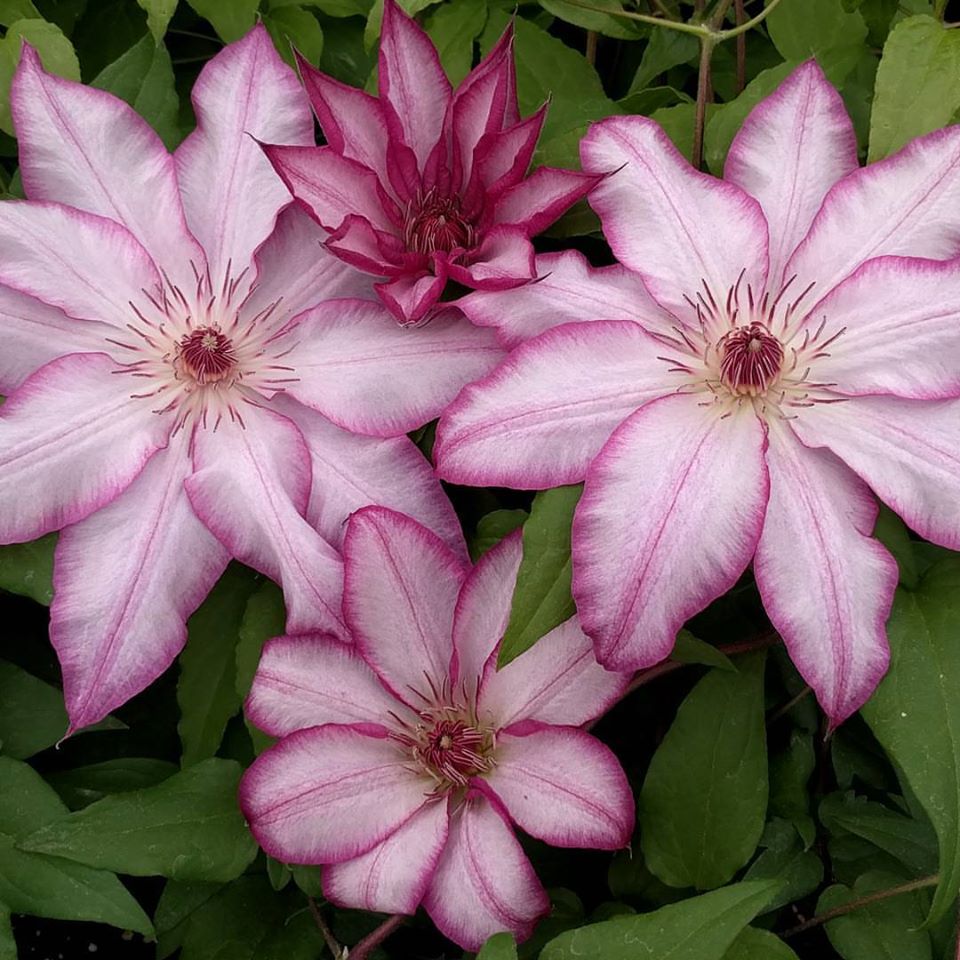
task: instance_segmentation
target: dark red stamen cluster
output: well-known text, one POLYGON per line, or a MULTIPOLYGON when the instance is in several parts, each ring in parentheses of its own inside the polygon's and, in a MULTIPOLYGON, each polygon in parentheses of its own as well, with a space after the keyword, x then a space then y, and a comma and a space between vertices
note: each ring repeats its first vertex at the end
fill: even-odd
POLYGON ((463 787, 472 776, 489 769, 489 763, 484 754, 484 734, 462 721, 449 719, 439 721, 426 734, 416 751, 418 757, 438 779, 463 787))
POLYGON ((222 381, 232 372, 236 364, 236 358, 231 340, 214 327, 207 326, 198 328, 182 338, 178 345, 178 359, 185 372, 198 383, 204 384, 222 381))
POLYGON ((435 187, 409 205, 406 212, 403 235, 404 243, 410 252, 430 255, 436 251, 449 252, 457 248, 469 249, 475 242, 475 229, 462 215, 459 202, 455 197, 439 196, 435 187))
POLYGON ((779 340, 771 334, 766 326, 760 323, 753 322, 728 332, 722 339, 719 346, 721 357, 720 373, 722 382, 735 393, 751 396, 762 394, 780 373, 784 357, 783 347, 779 340))

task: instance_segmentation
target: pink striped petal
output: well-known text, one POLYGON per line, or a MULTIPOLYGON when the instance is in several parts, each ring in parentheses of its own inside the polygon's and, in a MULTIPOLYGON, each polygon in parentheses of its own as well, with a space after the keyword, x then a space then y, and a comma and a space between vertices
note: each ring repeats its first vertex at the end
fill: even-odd
POLYGON ((307 98, 294 74, 281 60, 265 27, 259 24, 240 41, 230 44, 205 64, 190 94, 198 126, 175 152, 176 166, 188 225, 205 249, 215 287, 219 285, 227 273, 238 273, 249 265, 255 249, 271 234, 278 211, 289 202, 289 195, 255 140, 283 144, 312 144, 315 136, 307 98))
POLYGON ((423 806, 429 786, 409 771, 409 755, 377 727, 328 725, 294 732, 260 755, 244 776, 240 785, 240 804, 252 832, 265 852, 286 863, 316 864, 340 862, 358 857, 388 837, 423 806))
MULTIPOLYGON (((386 283, 376 284, 376 291, 397 322, 405 325, 423 320, 437 303, 445 288, 447 280, 445 272, 442 268, 439 274, 425 273, 419 276, 415 273, 402 275, 386 283)), ((339 246, 333 248, 339 253, 339 246)))
POLYGON ((420 327, 401 327, 380 304, 356 300, 323 302, 300 321, 298 344, 290 351, 288 362, 297 369, 298 382, 290 385, 288 393, 345 429, 373 436, 389 437, 408 432, 438 416, 465 384, 488 373, 503 355, 494 335, 473 326, 457 310, 447 309, 420 327))
POLYGON ((925 399, 960 394, 960 261, 940 262, 901 257, 883 257, 866 262, 813 308, 809 322, 817 324, 826 318, 828 331, 844 331, 827 349, 827 355, 817 358, 814 369, 817 380, 830 383, 833 390, 848 395, 887 393, 925 399))
POLYGON ((650 296, 638 275, 618 264, 594 269, 578 250, 539 255, 536 260, 537 279, 531 283, 505 291, 480 291, 459 299, 457 305, 475 325, 494 327, 503 345, 509 348, 563 323, 591 321, 597 319, 635 321, 655 331, 677 323, 650 296))
POLYGON ((340 82, 316 69, 297 53, 297 66, 327 143, 337 152, 373 170, 383 183, 387 183, 386 158, 388 135, 385 121, 378 99, 359 89, 340 82))
POLYGON ((453 629, 454 661, 451 668, 451 681, 457 689, 463 686, 471 697, 475 694, 486 663, 505 632, 509 618, 518 570, 522 557, 522 540, 520 531, 515 531, 487 552, 472 569, 464 582, 458 598, 454 615, 453 629))
POLYGON ((66 354, 100 352, 110 348, 107 339, 115 335, 117 330, 107 324, 73 319, 57 308, 0 284, 0 334, 3 338, 4 348, 0 352, 0 393, 8 395, 21 385, 27 377, 44 365, 66 354))
POLYGON ((925 538, 955 550, 960 548, 960 400, 925 402, 877 396, 852 399, 840 404, 820 404, 803 411, 803 416, 791 425, 806 445, 829 447, 917 532, 925 538))
POLYGON ((395 276, 406 268, 396 262, 404 258, 399 240, 391 233, 375 230, 365 218, 351 214, 345 218, 339 228, 332 233, 326 243, 326 247, 339 258, 358 269, 377 275, 395 276))
POLYGON ((155 290, 161 279, 147 253, 126 229, 116 222, 55 203, 23 202, 0 203, 0 247, 4 251, 0 263, 0 283, 35 297, 79 319, 104 322, 123 329, 135 318, 130 302, 142 299, 144 290, 155 290))
POLYGON ((441 932, 465 949, 475 951, 495 932, 510 931, 519 941, 529 937, 537 920, 549 910, 549 900, 497 803, 474 791, 451 821, 449 838, 424 899, 424 907, 441 932))
POLYGON ((606 670, 597 663, 592 641, 583 632, 578 618, 574 616, 541 638, 533 647, 498 671, 494 657, 487 664, 478 700, 478 711, 490 723, 500 728, 528 720, 546 723, 579 726, 601 715, 623 695, 632 674, 606 670))
POLYGON ((856 135, 840 95, 826 78, 815 60, 810 60, 797 68, 778 88, 752 111, 733 141, 725 163, 724 176, 759 201, 768 222, 770 234, 770 283, 775 288, 784 281, 783 270, 792 253, 806 234, 829 189, 839 180, 858 168, 856 135))
POLYGON ((629 783, 615 755, 595 737, 574 727, 525 723, 514 730, 502 731, 498 737, 495 767, 485 780, 503 803, 509 815, 526 833, 559 847, 582 847, 614 850, 626 847, 630 841, 635 821, 635 803, 629 783))
POLYGON ((772 623, 784 638, 794 664, 812 688, 834 727, 856 711, 868 698, 887 669, 888 655, 885 627, 898 577, 896 563, 879 543, 869 537, 878 510, 866 487, 830 453, 801 446, 788 427, 772 422, 766 458, 770 476, 770 501, 754 564, 756 580, 772 623))
POLYGON ((322 630, 340 634, 343 629, 339 607, 342 584, 342 564, 335 550, 303 518, 311 488, 310 457, 301 433, 290 420, 262 407, 243 405, 243 423, 225 420, 216 427, 197 428, 193 444, 194 474, 186 480, 187 493, 198 516, 235 558, 268 576, 283 588, 287 612, 287 630, 294 633, 322 630))
POLYGON ((736 409, 726 417, 720 405, 702 405, 702 396, 674 395, 645 406, 616 431, 590 469, 573 524, 573 592, 585 632, 595 640, 598 660, 609 669, 633 670, 653 665, 667 656, 683 623, 734 584, 751 560, 761 530, 769 489, 763 457, 766 431, 750 406, 736 409))
POLYGON ((152 412, 149 401, 130 399, 128 378, 113 376, 118 366, 103 353, 69 354, 37 370, 0 408, 0 543, 27 541, 81 520, 117 498, 131 483, 154 452, 167 444, 172 422, 152 412))
POLYGON ((542 489, 582 481, 588 467, 615 428, 647 401, 675 390, 675 380, 657 356, 664 349, 633 321, 599 321, 592 323, 568 324, 548 331, 515 349, 491 375, 465 388, 445 412, 439 424, 434 452, 438 473, 445 480, 474 485, 501 485, 521 489, 542 489))
POLYGON ((173 662, 186 640, 185 620, 198 607, 225 568, 229 558, 222 546, 194 515, 183 489, 183 480, 192 471, 187 438, 181 432, 165 450, 156 453, 133 483, 112 503, 62 532, 57 544, 50 635, 62 667, 66 703, 72 731, 95 723, 154 681, 173 662))
POLYGON ((26 194, 32 200, 59 202, 122 223, 175 282, 192 283, 191 259, 202 272, 205 255, 187 229, 177 184, 174 162, 152 128, 128 104, 113 95, 45 72, 34 49, 26 44, 11 89, 11 107, 17 130, 21 174, 26 194))
POLYGON ((412 692, 430 696, 432 684, 438 690, 448 679, 453 651, 452 641, 453 617, 459 591, 467 573, 463 564, 435 535, 406 516, 381 507, 367 507, 352 515, 344 543, 344 616, 359 651, 385 684, 401 699, 416 706, 421 703, 412 692))
POLYGON ((541 166, 519 183, 509 188, 496 199, 492 215, 492 223, 517 225, 528 236, 534 236, 547 228, 571 206, 584 197, 603 179, 602 175, 583 173, 576 171, 541 166))
POLYGON ((824 296, 866 260, 885 255, 925 257, 941 260, 960 254, 960 127, 953 126, 914 140, 896 155, 853 172, 830 189, 808 233, 788 263, 785 275, 797 274, 796 289, 800 289, 815 281, 817 294, 824 296))
POLYGON ((364 506, 381 505, 405 514, 433 531, 459 556, 466 557, 466 549, 459 521, 430 464, 413 442, 405 436, 386 439, 362 436, 341 429, 319 414, 289 397, 278 395, 270 405, 295 423, 304 437, 311 458, 312 488, 305 517, 331 545, 340 548, 349 516, 364 506))
POLYGON ((395 0, 384 0, 383 16, 380 41, 378 75, 381 105, 385 112, 391 135, 400 140, 413 150, 421 171, 440 137, 451 96, 451 87, 432 42, 425 32, 406 14, 395 0))
POLYGON ((479 248, 471 253, 467 264, 449 263, 447 269, 450 278, 461 284, 477 289, 501 290, 510 289, 535 278, 536 274, 534 249, 522 227, 510 224, 498 224, 487 232, 479 248))
POLYGON ((271 736, 282 737, 300 729, 327 724, 375 723, 382 724, 390 722, 390 713, 405 713, 405 707, 388 693, 370 668, 353 647, 328 636, 307 635, 298 637, 285 636, 269 640, 264 648, 244 710, 247 718, 271 736))
POLYGON ((473 186, 481 186, 485 192, 495 195, 519 182, 525 174, 530 164, 546 118, 547 108, 546 103, 536 113, 504 130, 486 134, 477 146, 474 157, 473 186))
POLYGON ((580 145, 584 171, 609 175, 591 192, 590 203, 601 218, 606 237, 619 261, 641 275, 655 299, 667 309, 682 316, 691 312, 685 297, 693 297, 705 282, 716 297, 723 296, 745 270, 745 281, 762 290, 767 274, 767 225, 758 202, 734 185, 698 172, 689 165, 656 122, 644 117, 611 117, 594 124, 580 145))
POLYGON ((433 874, 447 839, 449 827, 448 801, 441 800, 425 805, 381 844, 355 859, 327 866, 322 873, 324 896, 337 906, 393 914, 413 914, 422 899, 433 874))

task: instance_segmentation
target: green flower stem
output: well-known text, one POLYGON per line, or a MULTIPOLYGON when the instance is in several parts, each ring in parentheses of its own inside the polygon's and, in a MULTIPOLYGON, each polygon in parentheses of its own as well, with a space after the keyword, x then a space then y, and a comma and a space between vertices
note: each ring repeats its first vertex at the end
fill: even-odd
POLYGON ((865 906, 906 893, 937 886, 940 879, 938 873, 890 888, 873 892, 858 898, 814 917, 784 932, 780 936, 784 938, 789 938, 816 927, 836 918, 855 911, 865 906))

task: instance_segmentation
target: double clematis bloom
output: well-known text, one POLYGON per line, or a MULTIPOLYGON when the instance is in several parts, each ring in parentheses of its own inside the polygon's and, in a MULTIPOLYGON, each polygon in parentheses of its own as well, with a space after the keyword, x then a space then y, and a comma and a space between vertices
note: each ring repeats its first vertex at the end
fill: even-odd
POLYGON ((491 336, 451 310, 423 330, 403 331, 374 296, 368 278, 324 251, 322 231, 296 207, 251 136, 298 144, 313 142, 313 122, 302 90, 260 26, 206 64, 193 93, 198 127, 171 157, 145 122, 114 96, 45 74, 34 51, 26 47, 11 92, 24 186, 30 201, 0 203, 0 389, 8 398, 0 410, 0 543, 20 542, 63 527, 55 558, 51 635, 62 665, 71 730, 93 723, 152 681, 174 658, 185 640, 185 622, 233 556, 268 575, 284 587, 290 629, 342 629, 339 605, 343 566, 336 551, 347 516, 359 506, 378 501, 406 510, 456 545, 461 540, 457 521, 428 465, 403 434, 435 416, 463 383, 490 368, 500 354, 491 336))
POLYGON ((379 55, 379 99, 332 79, 300 60, 299 67, 328 145, 315 147, 265 145, 266 153, 297 200, 330 235, 326 247, 351 265, 387 280, 376 285, 378 294, 401 324, 422 320, 441 297, 448 280, 476 289, 503 290, 526 283, 536 276, 534 252, 529 238, 547 227, 603 177, 543 166, 526 175, 544 121, 546 108, 521 121, 517 103, 511 27, 454 93, 429 36, 391 0, 385 0, 379 55))
POLYGON ((581 146, 585 170, 618 169, 590 197, 620 264, 594 271, 575 253, 554 254, 540 268, 551 275, 511 297, 473 294, 463 304, 475 322, 497 325, 505 343, 521 344, 496 372, 462 392, 441 421, 435 450, 440 475, 454 482, 540 488, 586 481, 573 526, 573 590, 585 631, 594 638, 600 663, 618 669, 645 667, 668 655, 680 624, 732 586, 750 562, 769 617, 835 725, 866 701, 888 665, 885 625, 897 579, 896 563, 871 533, 878 513, 871 489, 925 538, 954 549, 960 547, 960 404, 950 398, 960 395, 960 262, 934 262, 960 253, 960 128, 953 127, 917 140, 889 159, 859 170, 853 129, 836 92, 813 62, 801 66, 749 116, 730 149, 723 181, 692 170, 655 123, 639 116, 596 123, 581 146))
POLYGON ((625 690, 628 677, 606 671, 595 662, 592 645, 574 619, 557 628, 526 653, 497 672, 497 647, 506 627, 522 551, 519 532, 496 545, 471 571, 433 534, 406 516, 378 507, 366 507, 350 518, 344 545, 345 575, 343 611, 354 645, 323 636, 277 638, 266 645, 245 710, 249 719, 281 741, 254 761, 240 785, 241 805, 256 838, 269 854, 287 863, 324 864, 322 879, 326 898, 341 906, 409 915, 422 903, 440 930, 465 948, 474 951, 493 933, 507 929, 523 939, 550 905, 510 826, 511 820, 529 834, 558 846, 615 849, 628 845, 635 815, 630 787, 613 753, 579 726, 605 711, 625 690))

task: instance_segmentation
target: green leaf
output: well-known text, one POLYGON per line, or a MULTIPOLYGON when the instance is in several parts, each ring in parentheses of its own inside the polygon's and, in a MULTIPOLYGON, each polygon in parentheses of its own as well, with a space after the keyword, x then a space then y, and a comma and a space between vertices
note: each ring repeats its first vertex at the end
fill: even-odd
POLYGON ((158 46, 165 34, 170 21, 176 9, 178 0, 137 0, 138 5, 147 12, 147 20, 149 29, 158 46))
POLYGON ((270 0, 269 6, 271 10, 290 5, 298 5, 315 7, 328 16, 335 18, 344 18, 358 16, 367 18, 373 5, 373 0, 270 0))
POLYGON ((768 791, 763 692, 763 654, 739 660, 739 671, 711 670, 694 688, 681 705, 671 728, 653 756, 640 795, 638 809, 644 855, 651 871, 671 886, 710 889, 724 884, 748 861, 763 833, 768 791))
POLYGON ((288 5, 273 9, 263 16, 263 22, 271 36, 278 52, 289 65, 294 66, 293 47, 313 65, 317 66, 322 55, 324 39, 323 31, 316 17, 310 12, 299 6, 288 5))
POLYGON ((115 875, 55 857, 23 852, 15 846, 17 839, 26 833, 54 823, 68 815, 66 808, 53 791, 32 768, 18 761, 0 757, 0 902, 10 911, 54 919, 96 921, 150 935, 153 929, 149 919, 115 875))
POLYGON ((165 885, 155 911, 154 924, 157 936, 157 960, 163 960, 181 947, 190 917, 223 888, 223 884, 201 883, 186 883, 170 880, 165 885))
POLYGON ((892 154, 914 138, 949 124, 960 105, 960 34, 927 15, 906 18, 893 29, 885 45, 877 74, 874 103, 871 118, 868 160, 872 162, 892 154))
POLYGON ((488 939, 477 956, 476 960, 517 960, 517 949, 513 936, 509 933, 497 933, 488 939))
MULTIPOLYGON (((629 40, 634 40, 644 35, 645 29, 629 19, 609 13, 600 12, 562 0, 540 0, 541 6, 551 14, 569 23, 610 37, 629 40)), ((616 0, 591 0, 591 7, 604 8, 614 11, 623 11, 623 6, 616 0)))
POLYGON ((11 914, 9 909, 4 905, 0 903, 0 960, 17 960, 17 946, 14 937, 11 924, 11 914))
POLYGON ((935 921, 945 914, 960 888, 960 643, 960 561, 952 559, 937 563, 928 570, 915 592, 898 591, 887 627, 891 651, 891 668, 861 712, 879 742, 900 770, 933 824, 938 838, 941 881, 931 905, 930 921, 935 921))
POLYGON ((182 766, 186 767, 217 754, 228 720, 241 709, 242 697, 237 688, 235 661, 240 631, 247 603, 260 581, 253 571, 233 563, 220 579, 204 602, 188 621, 188 641, 179 659, 180 672, 177 689, 177 699, 181 714, 178 729, 183 746, 182 766))
POLYGON ((767 906, 768 911, 801 900, 817 889, 823 880, 824 870, 820 858, 812 851, 806 850, 796 829, 786 821, 777 819, 769 822, 760 843, 765 849, 752 864, 744 876, 748 880, 780 879, 781 887, 777 895, 767 906))
POLYGON ((267 875, 271 885, 274 890, 279 892, 285 888, 292 878, 292 874, 289 867, 285 864, 268 855, 266 858, 267 868, 267 875))
POLYGON ((431 11, 425 22, 426 30, 436 46, 442 64, 452 84, 456 86, 467 76, 473 64, 474 43, 486 24, 488 12, 486 0, 459 0, 455 3, 442 4, 431 11))
POLYGON ((315 960, 324 949, 323 939, 301 896, 292 889, 284 894, 277 894, 262 875, 242 878, 218 891, 193 913, 188 920, 182 946, 181 960, 315 960))
MULTIPOLYGON (((923 922, 925 904, 919 891, 892 897, 860 908, 826 923, 825 929, 831 943, 844 960, 934 960, 929 933, 919 928, 923 922)), ((842 885, 830 886, 820 897, 817 906, 817 914, 837 908, 875 891, 894 887, 903 883, 903 878, 892 874, 869 872, 860 877, 852 890, 842 885)))
POLYGON ((153 37, 147 34, 116 60, 101 71, 90 85, 110 92, 126 101, 155 129, 168 149, 176 147, 182 137, 178 121, 179 102, 170 55, 163 44, 154 42, 153 37))
POLYGON ((0 547, 0 588, 19 595, 26 596, 48 607, 53 597, 52 582, 53 558, 58 536, 54 533, 28 543, 13 544, 0 547))
POLYGON ((226 881, 239 876, 256 855, 256 846, 237 807, 236 792, 241 770, 235 762, 213 758, 200 763, 152 787, 110 796, 44 827, 20 841, 20 848, 136 876, 159 875, 182 880, 226 881))
POLYGON ((741 930, 763 909, 777 888, 776 882, 746 882, 736 884, 637 916, 624 916, 563 933, 544 948, 539 960, 638 960, 641 956, 659 960, 720 960, 741 930))
POLYGON ((634 94, 647 88, 662 74, 674 67, 697 60, 699 53, 699 43, 696 37, 679 31, 658 28, 653 30, 639 66, 630 86, 628 94, 634 94))
POLYGON ((112 760, 52 773, 47 776, 47 781, 57 792, 71 810, 81 809, 101 799, 106 795, 131 791, 158 784, 178 772, 176 764, 153 758, 131 758, 121 757, 112 760))
POLYGON ((895 558, 898 564, 900 575, 900 582, 909 589, 913 589, 917 583, 919 575, 917 562, 913 547, 913 542, 903 521, 887 507, 881 504, 873 534, 895 558))
POLYGON ((688 630, 681 630, 677 636, 671 659, 686 664, 698 664, 735 672, 736 668, 730 659, 718 648, 695 637, 688 630))
POLYGON ((860 13, 846 11, 841 0, 806 0, 802 3, 781 2, 765 20, 770 38, 785 60, 796 64, 814 56, 831 82, 838 86, 842 84, 866 47, 867 28, 860 13))
MULTIPOLYGON (((263 646, 267 640, 284 634, 286 616, 282 590, 270 581, 266 581, 249 597, 239 632, 240 639, 236 651, 236 690, 241 702, 245 699, 250 689, 260 658, 263 646)), ((274 741, 250 723, 245 721, 255 749, 259 753, 274 741)))
MULTIPOLYGON (((695 103, 682 103, 675 106, 658 109, 650 115, 663 129, 680 152, 688 161, 692 158, 695 121, 695 103)), ((706 115, 707 125, 720 107, 713 103, 707 104, 706 115)))
POLYGON ((477 524, 476 532, 470 544, 471 559, 475 562, 490 549, 515 530, 522 526, 528 517, 528 513, 524 510, 519 509, 505 510, 493 511, 483 516, 477 524))
POLYGON ((31 19, 44 19, 31 0, 0 0, 0 25, 8 27, 18 20, 31 19))
POLYGON ((722 960, 799 960, 796 953, 784 942, 771 932, 753 927, 746 927, 736 939, 722 960))
POLYGON ((519 569, 509 620, 498 657, 498 668, 507 664, 531 647, 548 632, 571 617, 576 612, 570 589, 572 570, 570 552, 573 514, 582 492, 582 485, 555 488, 538 493, 534 499, 529 519, 523 525, 523 555, 519 569))
POLYGON ((0 42, 0 130, 14 136, 14 131, 9 104, 10 87, 15 70, 20 60, 22 41, 26 40, 35 48, 45 69, 52 73, 74 80, 80 80, 80 69, 76 54, 70 41, 57 26, 41 19, 22 19, 14 22, 10 25, 5 36, 0 42))
POLYGON ((224 42, 230 43, 241 38, 253 27, 260 0, 188 0, 189 5, 201 16, 208 20, 224 42))
POLYGON ((791 732, 789 742, 785 749, 774 754, 770 759, 769 774, 770 785, 769 808, 770 815, 782 818, 792 823, 802 838, 806 847, 810 846, 815 838, 815 826, 810 815, 810 801, 807 786, 816 764, 816 757, 811 734, 794 728, 791 732))
POLYGON ((28 673, 12 663, 0 660, 0 753, 19 759, 25 759, 54 744, 65 735, 69 725, 61 691, 28 673))
POLYGON ((290 869, 297 887, 308 896, 318 899, 323 899, 323 893, 319 867, 306 865, 290 865, 290 869))

